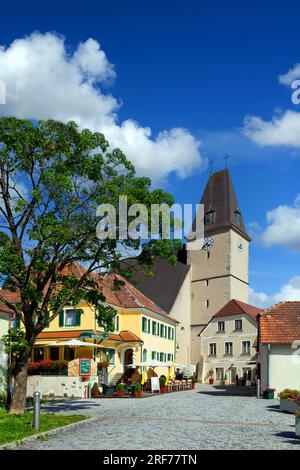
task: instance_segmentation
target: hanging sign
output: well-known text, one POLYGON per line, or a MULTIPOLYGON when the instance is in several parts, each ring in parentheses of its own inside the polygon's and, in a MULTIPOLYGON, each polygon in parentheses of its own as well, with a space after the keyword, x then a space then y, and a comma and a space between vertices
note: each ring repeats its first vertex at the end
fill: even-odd
POLYGON ((91 374, 91 359, 87 358, 80 358, 79 365, 79 375, 82 376, 90 376, 91 374))

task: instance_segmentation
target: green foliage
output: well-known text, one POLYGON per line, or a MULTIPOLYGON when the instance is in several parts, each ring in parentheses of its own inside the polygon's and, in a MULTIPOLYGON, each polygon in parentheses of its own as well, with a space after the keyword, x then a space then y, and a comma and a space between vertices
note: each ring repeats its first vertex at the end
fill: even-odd
MULTIPOLYGON (((120 243, 116 240, 98 240, 96 233, 96 209, 102 203, 109 203, 117 208, 120 196, 127 195, 128 204, 141 203, 147 207, 150 221, 151 204, 173 204, 173 197, 159 189, 151 191, 151 181, 147 178, 136 177, 134 168, 120 149, 109 150, 109 144, 103 134, 85 129, 81 132, 73 121, 66 124, 50 120, 36 123, 26 120, 5 117, 0 119, 0 191, 3 197, 0 237, 0 277, 6 289, 20 293, 20 302, 14 306, 4 299, 0 298, 6 305, 14 310, 26 328, 26 339, 31 346, 36 336, 57 316, 64 306, 76 306, 80 300, 84 299, 95 307, 97 320, 106 331, 112 331, 114 310, 103 305, 105 299, 98 281, 88 273, 108 269, 121 271, 121 252, 118 248, 122 244, 125 249, 139 248, 141 241, 128 238, 120 243), (63 269, 73 261, 80 261, 87 268, 87 273, 62 275, 63 269), (26 191, 21 189, 26 183, 26 191)), ((151 268, 155 255, 175 263, 174 248, 179 249, 179 241, 156 240, 143 243, 143 250, 138 262, 151 268)), ((126 268, 123 274, 129 277, 133 269, 126 268)), ((117 214, 117 233, 119 219, 117 214)))
POLYGON ((159 381, 160 385, 164 386, 166 383, 166 377, 165 375, 161 375, 159 378, 159 381))
POLYGON ((197 379, 194 375, 190 377, 190 379, 192 382, 193 383, 197 383, 197 379))
POLYGON ((143 390, 142 389, 141 383, 137 382, 135 382, 134 387, 135 391, 139 392, 139 391, 143 390))
POLYGON ((124 392, 125 391, 125 387, 122 383, 118 383, 116 389, 118 391, 124 392))
POLYGON ((12 329, 9 329, 7 334, 2 337, 2 341, 4 342, 5 347, 5 351, 7 354, 11 354, 13 358, 14 358, 18 357, 21 353, 25 351, 28 346, 28 343, 26 339, 26 335, 25 332, 15 328, 10 328, 12 329))

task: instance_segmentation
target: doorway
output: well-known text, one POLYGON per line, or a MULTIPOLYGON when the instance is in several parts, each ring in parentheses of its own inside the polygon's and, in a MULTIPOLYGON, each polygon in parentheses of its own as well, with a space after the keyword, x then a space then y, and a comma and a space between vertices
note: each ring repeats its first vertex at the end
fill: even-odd
POLYGON ((230 375, 229 380, 230 385, 236 385, 237 369, 236 367, 231 367, 230 370, 230 375))
POLYGON ((124 372, 128 367, 128 366, 132 364, 133 362, 133 350, 131 349, 129 349, 125 351, 124 356, 124 372))

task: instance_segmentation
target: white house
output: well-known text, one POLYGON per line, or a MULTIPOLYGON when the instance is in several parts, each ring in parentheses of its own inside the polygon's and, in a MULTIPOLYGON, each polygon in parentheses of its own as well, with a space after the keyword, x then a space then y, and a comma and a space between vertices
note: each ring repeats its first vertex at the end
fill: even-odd
POLYGON ((223 384, 225 380, 231 385, 239 384, 254 383, 257 374, 256 365, 256 349, 255 345, 257 336, 257 316, 262 313, 262 310, 240 301, 233 299, 217 312, 200 334, 200 359, 202 374, 201 381, 207 384, 212 376, 215 384, 223 384))
POLYGON ((277 393, 286 388, 300 389, 300 301, 294 301, 290 302, 282 302, 265 311, 261 316, 259 320, 258 341, 260 367, 261 369, 261 383, 262 389, 269 388, 275 388, 277 393))
POLYGON ((6 386, 7 372, 7 357, 2 339, 2 336, 6 334, 9 328, 10 321, 10 317, 9 313, 1 311, 0 312, 0 393, 4 393, 2 392, 5 391, 6 386))

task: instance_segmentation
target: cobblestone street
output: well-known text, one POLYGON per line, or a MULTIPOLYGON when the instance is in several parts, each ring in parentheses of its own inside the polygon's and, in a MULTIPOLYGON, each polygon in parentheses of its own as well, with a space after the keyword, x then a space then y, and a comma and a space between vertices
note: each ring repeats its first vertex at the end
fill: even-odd
POLYGON ((196 390, 176 393, 141 399, 111 399, 73 400, 54 402, 46 407, 47 411, 85 414, 91 416, 99 416, 99 420, 90 424, 83 424, 70 431, 61 432, 51 437, 46 441, 35 441, 19 447, 21 449, 124 449, 165 449, 174 450, 197 449, 300 449, 300 441, 294 438, 294 416, 279 412, 279 400, 265 400, 245 395, 237 395, 235 389, 218 389, 208 386, 198 385, 196 390))

